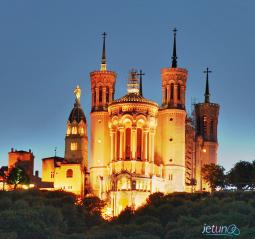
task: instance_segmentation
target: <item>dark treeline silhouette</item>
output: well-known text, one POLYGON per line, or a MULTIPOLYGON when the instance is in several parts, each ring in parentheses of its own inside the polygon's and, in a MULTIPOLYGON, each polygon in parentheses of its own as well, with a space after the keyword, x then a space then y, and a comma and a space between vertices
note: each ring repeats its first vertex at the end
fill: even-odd
POLYGON ((186 239, 203 238, 202 233, 203 224, 212 225, 227 225, 236 224, 242 232, 238 238, 243 239, 254 238, 255 234, 255 191, 243 192, 244 191, 229 192, 199 193, 190 194, 186 193, 176 193, 164 196, 162 193, 153 193, 147 200, 147 204, 135 211, 130 208, 125 209, 119 216, 110 221, 105 221, 101 216, 101 209, 104 207, 105 203, 96 197, 90 197, 77 202, 76 197, 69 193, 58 191, 52 192, 31 190, 23 191, 16 190, 7 192, 5 191, 0 192, 0 239, 66 239, 159 239, 186 239))
POLYGON ((242 232, 238 238, 255 238, 255 193, 254 189, 255 173, 255 162, 240 161, 226 174, 224 168, 218 165, 205 165, 203 169, 203 176, 212 188, 212 193, 175 193, 167 195, 160 193, 155 193, 149 196, 145 205, 134 211, 130 208, 126 208, 119 216, 109 221, 105 221, 100 214, 106 204, 98 198, 93 196, 78 200, 73 194, 60 191, 18 190, 15 185, 19 183, 27 183, 28 177, 20 170, 15 168, 5 180, 14 185, 15 191, 0 191, 0 239, 56 239, 170 239, 190 239, 203 238, 202 233, 203 225, 227 225, 236 224, 242 232), (221 190, 216 192, 216 188, 221 190))
POLYGON ((202 169, 202 175, 206 182, 209 184, 213 192, 218 187, 222 190, 255 190, 255 161, 251 162, 243 161, 238 161, 234 166, 229 172, 225 173, 225 169, 221 166, 213 164, 205 165, 202 169))

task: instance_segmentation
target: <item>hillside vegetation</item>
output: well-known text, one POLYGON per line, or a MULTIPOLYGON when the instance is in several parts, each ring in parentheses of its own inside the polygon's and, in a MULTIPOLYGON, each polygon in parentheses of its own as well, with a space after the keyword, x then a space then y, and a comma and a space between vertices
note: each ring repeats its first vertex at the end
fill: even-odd
MULTIPOLYGON (((100 210, 105 204, 97 198, 88 198, 84 200, 82 205, 76 203, 75 197, 71 194, 60 192, 37 191, 33 190, 31 191, 24 191, 0 192, 0 238, 9 239, 74 239, 113 239, 117 238, 130 239, 178 239, 207 238, 210 236, 203 236, 202 231, 204 224, 211 225, 225 225, 236 224, 240 230, 241 234, 236 238, 250 239, 255 238, 255 192, 219 192, 212 194, 188 194, 184 193, 174 194, 164 196, 160 193, 155 193, 148 198, 146 205, 134 212, 128 208, 110 222, 104 221, 100 215, 100 210)), ((218 237, 221 238, 231 238, 229 237, 218 237)))

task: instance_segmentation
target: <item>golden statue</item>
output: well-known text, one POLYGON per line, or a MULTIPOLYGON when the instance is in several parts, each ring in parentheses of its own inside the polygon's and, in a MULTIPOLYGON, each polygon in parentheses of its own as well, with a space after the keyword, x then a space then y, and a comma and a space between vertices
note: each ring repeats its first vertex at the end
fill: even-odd
POLYGON ((80 87, 79 86, 78 84, 74 91, 74 95, 75 93, 77 103, 80 103, 81 91, 80 87))

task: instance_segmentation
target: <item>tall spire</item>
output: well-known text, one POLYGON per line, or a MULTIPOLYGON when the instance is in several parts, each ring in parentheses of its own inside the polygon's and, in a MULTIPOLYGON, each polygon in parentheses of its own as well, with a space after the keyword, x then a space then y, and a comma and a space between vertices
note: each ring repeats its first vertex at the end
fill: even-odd
POLYGON ((206 80, 205 95, 204 93, 205 99, 205 103, 210 103, 210 98, 209 83, 209 73, 213 72, 212 71, 211 72, 207 66, 206 71, 203 72, 206 73, 206 80))
POLYGON ((174 33, 174 40, 173 49, 172 64, 172 68, 176 68, 177 66, 177 61, 176 46, 176 34, 177 30, 175 27, 173 31, 174 33))
POLYGON ((143 96, 142 85, 142 76, 146 74, 142 72, 142 71, 141 69, 139 73, 136 74, 140 76, 139 83, 139 93, 142 97, 143 96))
POLYGON ((102 34, 103 38, 103 45, 102 54, 101 65, 101 69, 99 70, 104 71, 106 70, 106 53, 105 44, 105 40, 107 35, 105 32, 102 34))

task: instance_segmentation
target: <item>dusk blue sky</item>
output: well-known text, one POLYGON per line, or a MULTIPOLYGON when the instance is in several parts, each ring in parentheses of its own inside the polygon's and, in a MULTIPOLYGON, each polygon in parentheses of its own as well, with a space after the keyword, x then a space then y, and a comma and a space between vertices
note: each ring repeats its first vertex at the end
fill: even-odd
POLYGON ((204 70, 208 66, 213 72, 210 76, 211 101, 221 104, 218 130, 219 149, 218 162, 228 170, 239 160, 255 161, 255 108, 254 104, 255 72, 255 0, 225 0, 167 1, 131 0, 127 1, 45 0, 41 1, 33 0, 0 0, 0 157, 0 165, 7 165, 8 153, 12 147, 19 150, 32 149, 35 156, 35 169, 41 170, 41 158, 54 155, 54 147, 57 147, 57 156, 64 156, 64 140, 66 128, 66 122, 74 102, 73 90, 78 83, 82 89, 82 105, 89 123, 91 102, 89 72, 99 69, 102 46, 101 32, 107 32, 107 67, 118 74, 115 99, 126 93, 126 84, 129 70, 133 68, 142 69, 146 74, 144 78, 144 96, 157 102, 161 103, 161 84, 160 69, 170 66, 173 39, 172 28, 177 27, 177 44, 178 66, 189 70, 186 99, 186 108, 190 111, 192 98, 199 102, 203 101, 205 82, 204 70))

